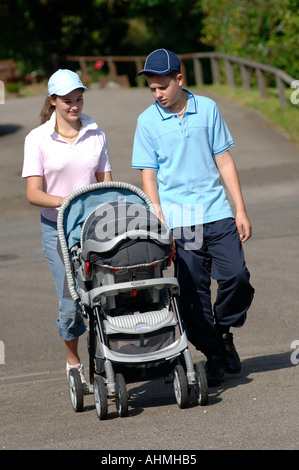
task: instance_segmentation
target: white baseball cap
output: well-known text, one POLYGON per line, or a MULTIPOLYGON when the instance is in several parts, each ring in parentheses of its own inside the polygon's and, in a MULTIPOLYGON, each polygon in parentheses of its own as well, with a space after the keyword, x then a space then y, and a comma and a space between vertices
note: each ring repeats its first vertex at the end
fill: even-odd
POLYGON ((76 89, 81 88, 88 90, 82 83, 77 73, 67 69, 60 69, 54 73, 50 78, 48 82, 48 91, 49 95, 53 95, 64 96, 76 89))

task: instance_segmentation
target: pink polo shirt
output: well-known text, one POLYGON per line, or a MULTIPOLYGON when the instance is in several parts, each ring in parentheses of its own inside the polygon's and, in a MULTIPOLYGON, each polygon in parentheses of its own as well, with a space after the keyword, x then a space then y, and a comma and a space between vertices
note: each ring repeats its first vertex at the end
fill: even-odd
MULTIPOLYGON (((54 128, 56 121, 56 113, 54 112, 49 121, 32 130, 27 136, 25 140, 24 153, 24 162, 23 166, 22 177, 39 176, 43 176, 43 190, 48 194, 65 197, 75 190, 79 188, 96 182, 96 173, 111 171, 108 148, 106 138, 104 133, 97 125, 93 119, 84 114, 80 115, 82 126, 76 142, 72 145, 67 142, 58 135, 54 128)), ((59 208, 41 208, 41 214, 46 218, 52 221, 56 221, 59 208)))

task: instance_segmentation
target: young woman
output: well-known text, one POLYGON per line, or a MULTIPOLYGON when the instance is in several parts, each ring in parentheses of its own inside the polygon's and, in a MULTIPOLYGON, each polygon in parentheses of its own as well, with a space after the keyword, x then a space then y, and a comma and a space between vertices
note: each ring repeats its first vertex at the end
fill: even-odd
POLYGON ((27 181, 27 199, 31 204, 41 207, 41 226, 44 251, 54 278, 59 304, 59 313, 57 321, 60 335, 65 344, 67 359, 67 371, 71 368, 79 368, 82 382, 86 383, 83 367, 78 354, 78 339, 85 331, 83 320, 79 313, 79 306, 65 290, 65 269, 62 261, 57 251, 57 216, 59 208, 64 200, 70 193, 79 188, 93 183, 112 180, 108 149, 105 135, 92 118, 82 113, 83 105, 83 94, 86 89, 77 74, 67 69, 60 69, 51 76, 48 83, 48 95, 40 116, 41 120, 40 126, 32 130, 25 139, 24 162, 22 175, 27 181))

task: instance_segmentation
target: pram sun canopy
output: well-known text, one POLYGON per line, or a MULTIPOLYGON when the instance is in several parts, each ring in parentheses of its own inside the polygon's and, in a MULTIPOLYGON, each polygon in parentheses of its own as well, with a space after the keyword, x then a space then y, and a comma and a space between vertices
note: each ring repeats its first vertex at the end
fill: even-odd
POLYGON ((143 205, 125 201, 120 200, 109 203, 104 203, 97 207, 88 217, 84 223, 81 234, 81 246, 83 259, 100 265, 112 267, 121 267, 145 265, 162 260, 169 256, 172 244, 171 238, 168 230, 150 210, 143 205))
MULTIPOLYGON (((57 221, 58 235, 62 256, 66 271, 67 284, 72 298, 79 299, 71 259, 70 252, 73 246, 80 244, 83 251, 83 257, 88 256, 93 252, 100 256, 108 252, 119 251, 119 243, 131 243, 135 237, 148 243, 141 243, 144 253, 131 253, 135 260, 141 254, 147 259, 155 259, 154 244, 162 251, 169 249, 172 238, 167 228, 160 224, 155 214, 155 209, 149 197, 140 189, 130 184, 122 182, 106 182, 85 186, 70 194, 63 203, 59 211, 57 221), (113 215, 124 213, 126 210, 126 220, 116 222, 114 217, 109 223, 109 213, 113 215), (107 238, 101 240, 102 234, 106 231, 107 238), (133 214, 133 209, 139 209, 133 214)), ((114 256, 115 252, 112 256, 111 263, 120 263, 114 256)), ((126 261, 130 264, 135 261, 131 258, 126 261)))

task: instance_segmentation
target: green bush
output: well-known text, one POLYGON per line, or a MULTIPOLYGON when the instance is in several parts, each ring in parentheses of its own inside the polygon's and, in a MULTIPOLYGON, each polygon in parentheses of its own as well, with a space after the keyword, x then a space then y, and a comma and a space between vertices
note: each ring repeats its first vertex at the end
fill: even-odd
POLYGON ((19 81, 17 82, 8 82, 10 83, 6 84, 5 89, 7 93, 15 93, 19 94, 21 89, 23 86, 23 82, 19 81))

